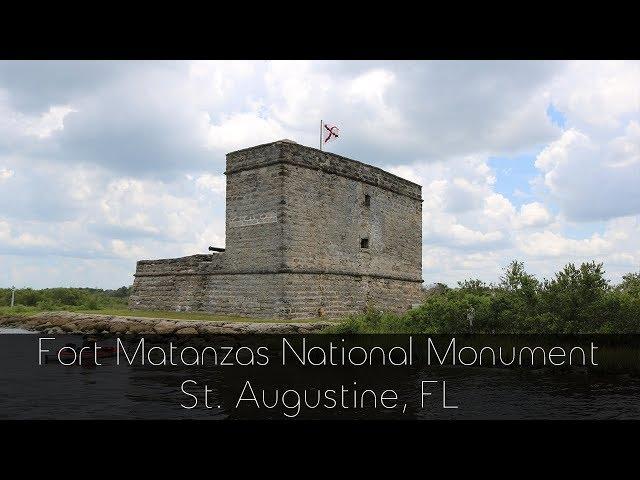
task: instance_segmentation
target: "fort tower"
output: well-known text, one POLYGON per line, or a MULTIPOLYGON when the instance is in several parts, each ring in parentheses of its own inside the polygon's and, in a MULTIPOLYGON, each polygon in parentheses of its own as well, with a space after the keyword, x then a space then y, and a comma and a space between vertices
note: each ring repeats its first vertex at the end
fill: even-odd
POLYGON ((208 311, 220 314, 280 318, 338 317, 372 308, 401 312, 420 300, 421 284, 421 187, 378 168, 330 153, 283 140, 228 153, 226 160, 226 248, 224 252, 161 260, 138 261, 130 304, 131 308, 208 311))

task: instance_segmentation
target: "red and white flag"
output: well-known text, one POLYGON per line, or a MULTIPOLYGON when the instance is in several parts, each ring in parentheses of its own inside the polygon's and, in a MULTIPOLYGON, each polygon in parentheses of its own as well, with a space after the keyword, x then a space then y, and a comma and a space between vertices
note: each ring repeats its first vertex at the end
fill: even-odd
POLYGON ((336 126, 338 125, 325 123, 321 120, 321 147, 326 144, 339 138, 340 134, 340 129, 336 126))

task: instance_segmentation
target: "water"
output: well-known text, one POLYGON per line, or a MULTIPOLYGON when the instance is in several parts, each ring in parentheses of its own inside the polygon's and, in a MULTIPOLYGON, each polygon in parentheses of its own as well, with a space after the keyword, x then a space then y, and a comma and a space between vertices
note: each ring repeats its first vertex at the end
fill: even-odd
POLYGON ((30 331, 25 329, 17 328, 6 328, 0 327, 0 335, 3 334, 34 334, 37 332, 30 331))
MULTIPOLYGON (((214 367, 202 368, 116 365, 115 358, 104 359, 101 366, 65 366, 55 362, 38 365, 38 337, 31 335, 0 335, 0 419, 174 419, 191 418, 216 420, 225 419, 282 419, 293 410, 279 403, 275 408, 247 406, 235 408, 246 380, 250 381, 259 398, 263 389, 269 403, 275 398, 275 390, 294 389, 301 393, 344 385, 351 388, 355 380, 359 389, 369 388, 377 392, 390 388, 397 392, 400 404, 407 404, 406 410, 359 408, 338 409, 302 408, 296 418, 452 419, 640 419, 640 377, 622 369, 597 371, 571 368, 564 370, 469 367, 363 368, 302 368, 214 367), (199 407, 192 409, 181 408, 180 404, 190 403, 193 399, 181 392, 180 385, 188 378, 198 383, 191 391, 198 397, 199 407), (421 406, 421 384, 422 380, 436 380, 430 395, 421 406), (460 407, 456 409, 442 409, 442 381, 446 382, 447 404, 460 407), (208 400, 212 408, 203 408, 205 384, 210 389, 208 400)), ((59 339, 61 346, 70 341, 80 345, 82 336, 66 336, 59 339)), ((1 329, 0 333, 20 333, 18 329, 1 329)), ((248 335, 237 342, 259 341, 248 335)))

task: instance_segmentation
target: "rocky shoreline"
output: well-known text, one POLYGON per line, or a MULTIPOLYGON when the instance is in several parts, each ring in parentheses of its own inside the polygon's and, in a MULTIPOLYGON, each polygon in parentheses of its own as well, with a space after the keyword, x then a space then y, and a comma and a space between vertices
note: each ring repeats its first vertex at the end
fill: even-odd
POLYGON ((12 327, 52 334, 137 334, 142 335, 163 334, 297 334, 318 333, 324 328, 334 323, 325 321, 281 323, 269 322, 233 322, 201 320, 181 320, 162 318, 156 318, 63 312, 42 312, 26 316, 6 316, 0 317, 0 327, 12 327))

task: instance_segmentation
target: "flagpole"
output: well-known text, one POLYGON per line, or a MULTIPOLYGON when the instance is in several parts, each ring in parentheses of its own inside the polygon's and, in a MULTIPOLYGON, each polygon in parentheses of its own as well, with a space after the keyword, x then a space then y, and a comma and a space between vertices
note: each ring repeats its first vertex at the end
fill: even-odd
POLYGON ((320 124, 320 149, 322 152, 322 130, 323 122, 321 119, 320 124))

